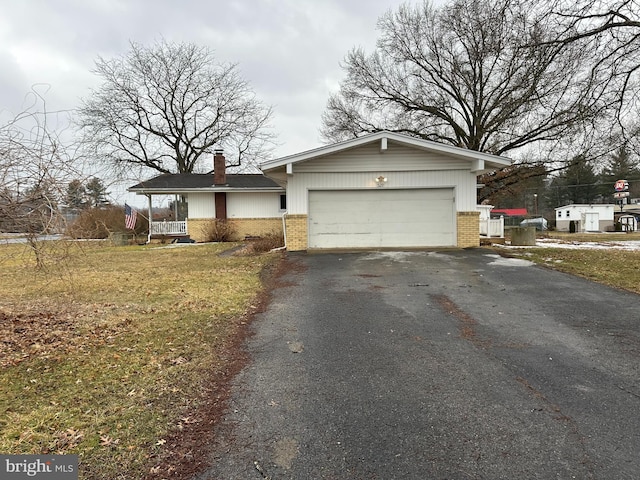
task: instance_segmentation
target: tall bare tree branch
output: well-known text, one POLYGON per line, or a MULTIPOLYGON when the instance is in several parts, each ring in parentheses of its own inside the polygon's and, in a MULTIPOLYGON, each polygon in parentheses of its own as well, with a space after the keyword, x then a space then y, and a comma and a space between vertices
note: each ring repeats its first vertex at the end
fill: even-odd
POLYGON ((544 21, 557 27, 557 36, 547 41, 561 47, 570 47, 578 43, 593 55, 590 65, 594 76, 610 78, 617 87, 615 120, 624 137, 624 143, 630 143, 632 148, 639 150, 637 139, 640 128, 637 112, 640 99, 640 79, 638 75, 640 71, 640 0, 577 0, 573 2, 564 2, 557 0, 529 0, 530 7, 544 10, 544 21))
POLYGON ((79 120, 85 144, 92 149, 93 154, 120 168, 141 167, 150 168, 163 173, 190 173, 204 168, 211 170, 211 165, 200 162, 205 154, 212 153, 214 148, 222 148, 228 151, 232 163, 245 166, 256 165, 269 153, 274 137, 269 124, 273 111, 258 100, 249 85, 241 76, 236 65, 217 64, 210 49, 187 43, 173 44, 163 40, 149 47, 133 43, 128 55, 113 59, 97 58, 95 72, 104 82, 83 103, 79 111, 79 120))
POLYGON ((38 85, 25 97, 29 103, 24 110, 0 125, 0 232, 11 232, 19 234, 25 238, 37 268, 44 269, 50 261, 59 261, 60 244, 42 241, 43 235, 63 232, 66 224, 60 208, 70 178, 76 177, 80 174, 70 148, 61 138, 63 118, 55 112, 48 112, 44 95, 38 85))
POLYGON ((382 129, 389 129, 476 150, 501 154, 538 142, 553 142, 574 134, 577 126, 603 115, 614 101, 609 77, 594 75, 586 66, 592 53, 585 51, 580 43, 558 45, 545 40, 557 38, 557 32, 546 28, 539 15, 517 0, 458 0, 437 10, 428 1, 417 7, 401 6, 397 12, 389 12, 379 20, 380 37, 374 54, 366 55, 362 49, 352 49, 345 61, 346 77, 339 92, 330 98, 323 120, 323 136, 330 141, 382 129))

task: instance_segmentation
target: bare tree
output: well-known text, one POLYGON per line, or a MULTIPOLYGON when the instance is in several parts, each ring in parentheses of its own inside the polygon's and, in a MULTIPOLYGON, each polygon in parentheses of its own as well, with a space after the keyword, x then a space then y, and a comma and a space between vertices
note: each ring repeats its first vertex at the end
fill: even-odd
POLYGON ((437 9, 426 1, 418 6, 405 5, 383 16, 378 24, 381 33, 375 51, 368 55, 360 48, 353 49, 347 56, 344 65, 346 76, 338 93, 331 96, 324 114, 322 133, 326 140, 333 141, 385 129, 498 155, 523 151, 534 146, 546 150, 544 154, 527 152, 527 159, 544 163, 549 162, 548 149, 571 139, 588 140, 613 107, 617 87, 606 73, 588 68, 597 53, 584 48, 584 40, 561 44, 552 41, 571 30, 564 24, 551 25, 545 11, 533 8, 521 0, 456 0, 437 9))
POLYGON ((600 37, 605 33, 609 39, 614 41, 613 47, 617 50, 619 60, 624 52, 620 47, 631 46, 636 50, 640 39, 640 2, 636 0, 575 0, 571 2, 565 2, 557 0, 536 1, 531 4, 531 8, 544 8, 547 21, 551 21, 565 27, 556 41, 564 43, 572 43, 582 39, 600 37))
POLYGON ((24 237, 35 259, 36 268, 45 268, 47 261, 61 252, 62 245, 44 241, 42 235, 62 232, 64 228, 64 220, 59 208, 59 203, 64 197, 64 191, 70 175, 76 175, 74 160, 61 140, 59 131, 60 125, 50 126, 49 123, 54 114, 47 112, 44 98, 35 87, 27 98, 31 103, 25 110, 0 126, 0 232, 14 232, 24 237))
POLYGON ((571 47, 576 43, 582 44, 584 49, 592 54, 592 60, 589 64, 592 71, 592 76, 602 78, 607 76, 615 81, 617 106, 615 118, 623 137, 618 145, 634 146, 638 150, 637 137, 639 129, 637 112, 640 93, 640 60, 640 0, 576 0, 570 3, 558 0, 530 0, 530 8, 544 9, 544 22, 553 25, 557 33, 557 37, 548 41, 559 47, 571 47))
POLYGON ((502 154, 536 142, 553 142, 575 133, 578 127, 602 114, 610 100, 607 79, 593 78, 584 66, 592 52, 585 52, 579 42, 569 46, 543 42, 556 37, 557 32, 548 30, 540 21, 540 16, 517 0, 458 0, 437 10, 428 1, 417 7, 403 5, 396 13, 389 12, 378 21, 381 32, 375 53, 368 55, 361 49, 354 49, 348 54, 345 64, 347 75, 339 93, 331 97, 324 118, 323 135, 331 140, 382 129, 389 129, 480 151, 502 154))
POLYGON ((209 49, 188 43, 172 44, 164 40, 148 47, 133 43, 127 55, 113 59, 97 58, 95 72, 102 80, 101 86, 85 99, 79 111, 79 122, 84 132, 83 138, 95 157, 106 159, 108 164, 128 170, 135 166, 150 168, 162 173, 190 173, 204 167, 197 162, 216 148, 225 148, 228 157, 237 165, 257 164, 274 139, 269 124, 272 111, 258 100, 249 85, 241 76, 236 66, 216 63, 213 54, 209 49))

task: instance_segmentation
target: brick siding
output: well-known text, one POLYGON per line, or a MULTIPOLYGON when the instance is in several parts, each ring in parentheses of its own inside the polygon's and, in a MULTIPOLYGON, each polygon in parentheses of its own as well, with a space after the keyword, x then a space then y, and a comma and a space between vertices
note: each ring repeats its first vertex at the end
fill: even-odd
MULTIPOLYGON (((273 218, 254 218, 228 219, 227 221, 235 231, 231 241, 240 241, 248 237, 257 237, 272 233, 281 234, 283 233, 282 219, 278 217, 273 218)), ((215 219, 207 218, 201 219, 187 219, 187 230, 190 237, 197 242, 201 242, 206 241, 204 232, 211 221, 215 219)))
POLYGON ((294 215, 285 215, 287 236, 286 242, 288 251, 300 251, 307 250, 308 244, 307 215, 301 214, 294 215))
POLYGON ((480 212, 476 211, 468 211, 466 212, 457 212, 457 246, 461 248, 476 247, 480 245, 479 220, 480 212))
POLYGON ((213 220, 209 218, 205 218, 203 219, 187 219, 187 232, 191 239, 195 240, 197 242, 201 242, 205 241, 204 230, 207 224, 213 220))
POLYGON ((241 240, 247 237, 263 236, 269 234, 283 234, 283 223, 281 218, 275 217, 277 218, 253 218, 229 219, 228 222, 234 225, 237 233, 237 239, 241 240))

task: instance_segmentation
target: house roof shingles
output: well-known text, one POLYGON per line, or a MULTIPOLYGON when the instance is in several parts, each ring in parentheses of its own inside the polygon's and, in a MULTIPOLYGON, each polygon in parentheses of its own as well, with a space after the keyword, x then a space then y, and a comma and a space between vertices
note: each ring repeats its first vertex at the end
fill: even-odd
POLYGON ((131 187, 127 190, 134 192, 151 191, 200 190, 282 190, 282 187, 272 180, 261 174, 226 174, 226 184, 222 185, 214 185, 214 176, 211 174, 164 174, 142 182, 131 187))

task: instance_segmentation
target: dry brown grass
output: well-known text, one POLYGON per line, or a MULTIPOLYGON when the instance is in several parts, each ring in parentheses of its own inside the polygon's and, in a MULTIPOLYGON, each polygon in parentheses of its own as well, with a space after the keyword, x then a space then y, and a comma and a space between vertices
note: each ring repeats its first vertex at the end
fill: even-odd
POLYGON ((621 241, 640 240, 640 232, 627 232, 591 233, 572 233, 551 231, 542 233, 538 232, 538 237, 547 238, 551 238, 565 241, 576 242, 616 242, 621 241))
POLYGON ((81 478, 101 479, 140 478, 148 474, 152 457, 162 452, 166 437, 192 420, 183 413, 195 410, 204 390, 202 382, 212 371, 225 369, 224 349, 237 332, 241 315, 249 309, 262 287, 260 278, 261 270, 278 259, 274 255, 221 257, 217 254, 233 245, 212 244, 163 247, 113 247, 95 243, 72 255, 59 268, 42 273, 25 266, 21 259, 22 246, 0 245, 0 336, 0 451, 15 454, 40 453, 75 453, 81 456, 81 478))
MULTIPOLYGON (((587 278, 594 281, 640 294, 640 250, 630 251, 615 249, 576 249, 541 247, 509 250, 508 255, 522 257, 553 269, 587 278)), ((557 236, 551 237, 575 243, 583 241, 594 242, 607 242, 624 243, 625 239, 632 240, 640 240, 640 234, 623 234, 612 237, 612 234, 588 234, 584 235, 568 234, 564 236, 557 236)), ((502 254, 505 250, 499 249, 502 254)))

